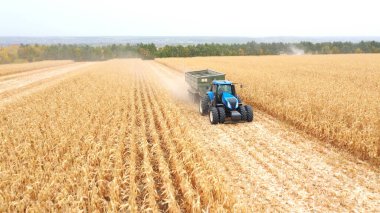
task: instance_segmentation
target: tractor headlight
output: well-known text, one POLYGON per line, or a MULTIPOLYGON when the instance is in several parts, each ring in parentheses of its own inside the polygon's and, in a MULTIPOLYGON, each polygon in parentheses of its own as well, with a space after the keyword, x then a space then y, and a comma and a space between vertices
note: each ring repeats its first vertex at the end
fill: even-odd
POLYGON ((235 97, 234 100, 232 103, 235 105, 234 108, 235 109, 239 106, 239 102, 235 97))
POLYGON ((228 108, 232 109, 230 108, 232 108, 230 102, 228 100, 227 103, 228 108))

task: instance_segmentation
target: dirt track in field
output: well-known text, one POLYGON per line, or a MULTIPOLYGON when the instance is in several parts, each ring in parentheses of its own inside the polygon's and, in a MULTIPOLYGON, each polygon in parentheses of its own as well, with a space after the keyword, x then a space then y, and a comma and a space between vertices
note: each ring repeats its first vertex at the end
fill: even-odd
MULTIPOLYGON (((275 208, 280 211, 296 210, 301 211, 318 210, 316 211, 337 210, 379 211, 380 207, 380 174, 379 170, 368 164, 354 158, 350 155, 329 145, 315 139, 259 111, 255 111, 255 117, 254 122, 211 126, 207 117, 200 116, 197 110, 197 106, 181 100, 177 100, 187 118, 194 136, 198 140, 203 141, 204 147, 210 153, 207 157, 211 161, 217 162, 219 173, 225 181, 236 193, 239 207, 247 207, 257 209, 275 208)), ((183 91, 184 79, 183 74, 155 62, 147 62, 147 72, 160 73, 158 79, 165 82, 169 91, 174 91, 173 86, 178 85, 178 89, 183 91)), ((174 98, 178 97, 177 92, 172 92, 174 98)))
MULTIPOLYGON (((259 210, 275 209, 279 211, 343 211, 378 212, 380 208, 380 173, 379 169, 357 159, 348 154, 291 127, 260 111, 255 111, 255 121, 251 123, 226 124, 211 126, 207 117, 200 116, 196 104, 191 104, 186 98, 186 87, 183 74, 153 61, 141 61, 140 72, 146 72, 156 77, 157 80, 162 82, 162 87, 153 89, 161 90, 165 87, 173 96, 173 100, 181 110, 188 123, 194 139, 202 142, 208 160, 214 163, 219 174, 224 180, 228 188, 232 189, 237 198, 237 208, 245 208, 259 210)), ((31 85, 48 85, 63 77, 67 73, 89 65, 85 63, 43 72, 32 72, 28 75, 23 75, 8 80, 0 81, 0 103, 20 95, 29 93, 37 88, 31 85), (1 96, 7 93, 12 94, 5 97, 1 96)))
POLYGON ((86 62, 82 63, 76 63, 46 68, 32 70, 25 72, 10 75, 0 76, 0 104, 8 103, 16 99, 24 96, 44 88, 49 85, 57 83, 64 78, 65 74, 67 74, 93 64, 92 62, 86 62))

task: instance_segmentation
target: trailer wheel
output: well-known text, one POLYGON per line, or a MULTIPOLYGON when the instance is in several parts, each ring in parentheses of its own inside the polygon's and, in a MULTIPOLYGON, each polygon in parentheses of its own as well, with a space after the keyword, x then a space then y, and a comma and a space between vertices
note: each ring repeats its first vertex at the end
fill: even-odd
POLYGON ((247 116, 247 120, 248 122, 252 122, 254 118, 253 108, 251 106, 247 105, 245 107, 247 114, 246 112, 247 116))
POLYGON ((218 107, 217 110, 218 108, 219 119, 219 123, 224 123, 225 121, 226 114, 225 113, 225 109, 222 107, 218 107))
POLYGON ((241 119, 242 121, 246 121, 247 119, 247 113, 245 107, 241 105, 240 107, 239 105, 238 111, 239 111, 241 115, 241 119))
POLYGON ((199 106, 199 111, 202 116, 206 115, 208 111, 209 107, 209 104, 210 100, 208 95, 204 96, 204 97, 200 99, 199 106))
POLYGON ((211 107, 210 109, 209 116, 211 125, 212 124, 218 124, 219 120, 219 118, 218 111, 216 107, 211 107))
POLYGON ((188 99, 192 101, 194 103, 196 103, 195 99, 195 95, 193 93, 189 92, 188 93, 188 99))

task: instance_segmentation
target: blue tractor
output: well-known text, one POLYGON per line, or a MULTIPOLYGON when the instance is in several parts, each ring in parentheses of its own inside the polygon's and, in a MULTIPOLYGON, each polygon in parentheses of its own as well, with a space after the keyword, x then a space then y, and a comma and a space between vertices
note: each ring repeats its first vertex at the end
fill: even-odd
POLYGON ((252 122, 254 118, 253 109, 250 105, 244 105, 243 103, 236 93, 235 84, 229 81, 225 80, 225 74, 208 69, 206 70, 188 72, 185 74, 186 82, 190 85, 189 93, 193 101, 199 102, 199 111, 201 115, 209 115, 211 124, 224 123, 227 119, 233 122, 244 121, 252 122))

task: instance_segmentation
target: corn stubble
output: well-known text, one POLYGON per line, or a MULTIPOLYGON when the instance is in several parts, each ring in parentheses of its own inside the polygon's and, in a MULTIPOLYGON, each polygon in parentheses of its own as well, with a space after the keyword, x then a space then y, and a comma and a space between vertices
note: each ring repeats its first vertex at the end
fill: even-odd
POLYGON ((210 68, 226 73, 228 79, 244 84, 244 89, 239 90, 239 93, 245 101, 274 116, 290 123, 302 130, 307 132, 325 141, 330 142, 356 155, 363 159, 367 159, 376 164, 380 164, 380 54, 367 54, 362 55, 276 56, 246 57, 210 57, 155 59, 161 63, 182 71, 210 68))
POLYGON ((197 212, 206 211, 222 211, 231 210, 235 202, 231 193, 224 187, 221 179, 216 176, 212 162, 206 162, 203 148, 190 135, 184 116, 154 78, 138 68, 143 64, 133 61, 116 61, 101 64, 85 74, 66 80, 62 83, 44 92, 34 94, 26 99, 1 109, 0 132, 1 139, 0 144, 0 211, 42 211, 47 210, 58 211, 93 211, 97 210, 114 211, 166 211, 170 212, 189 211, 197 212))

